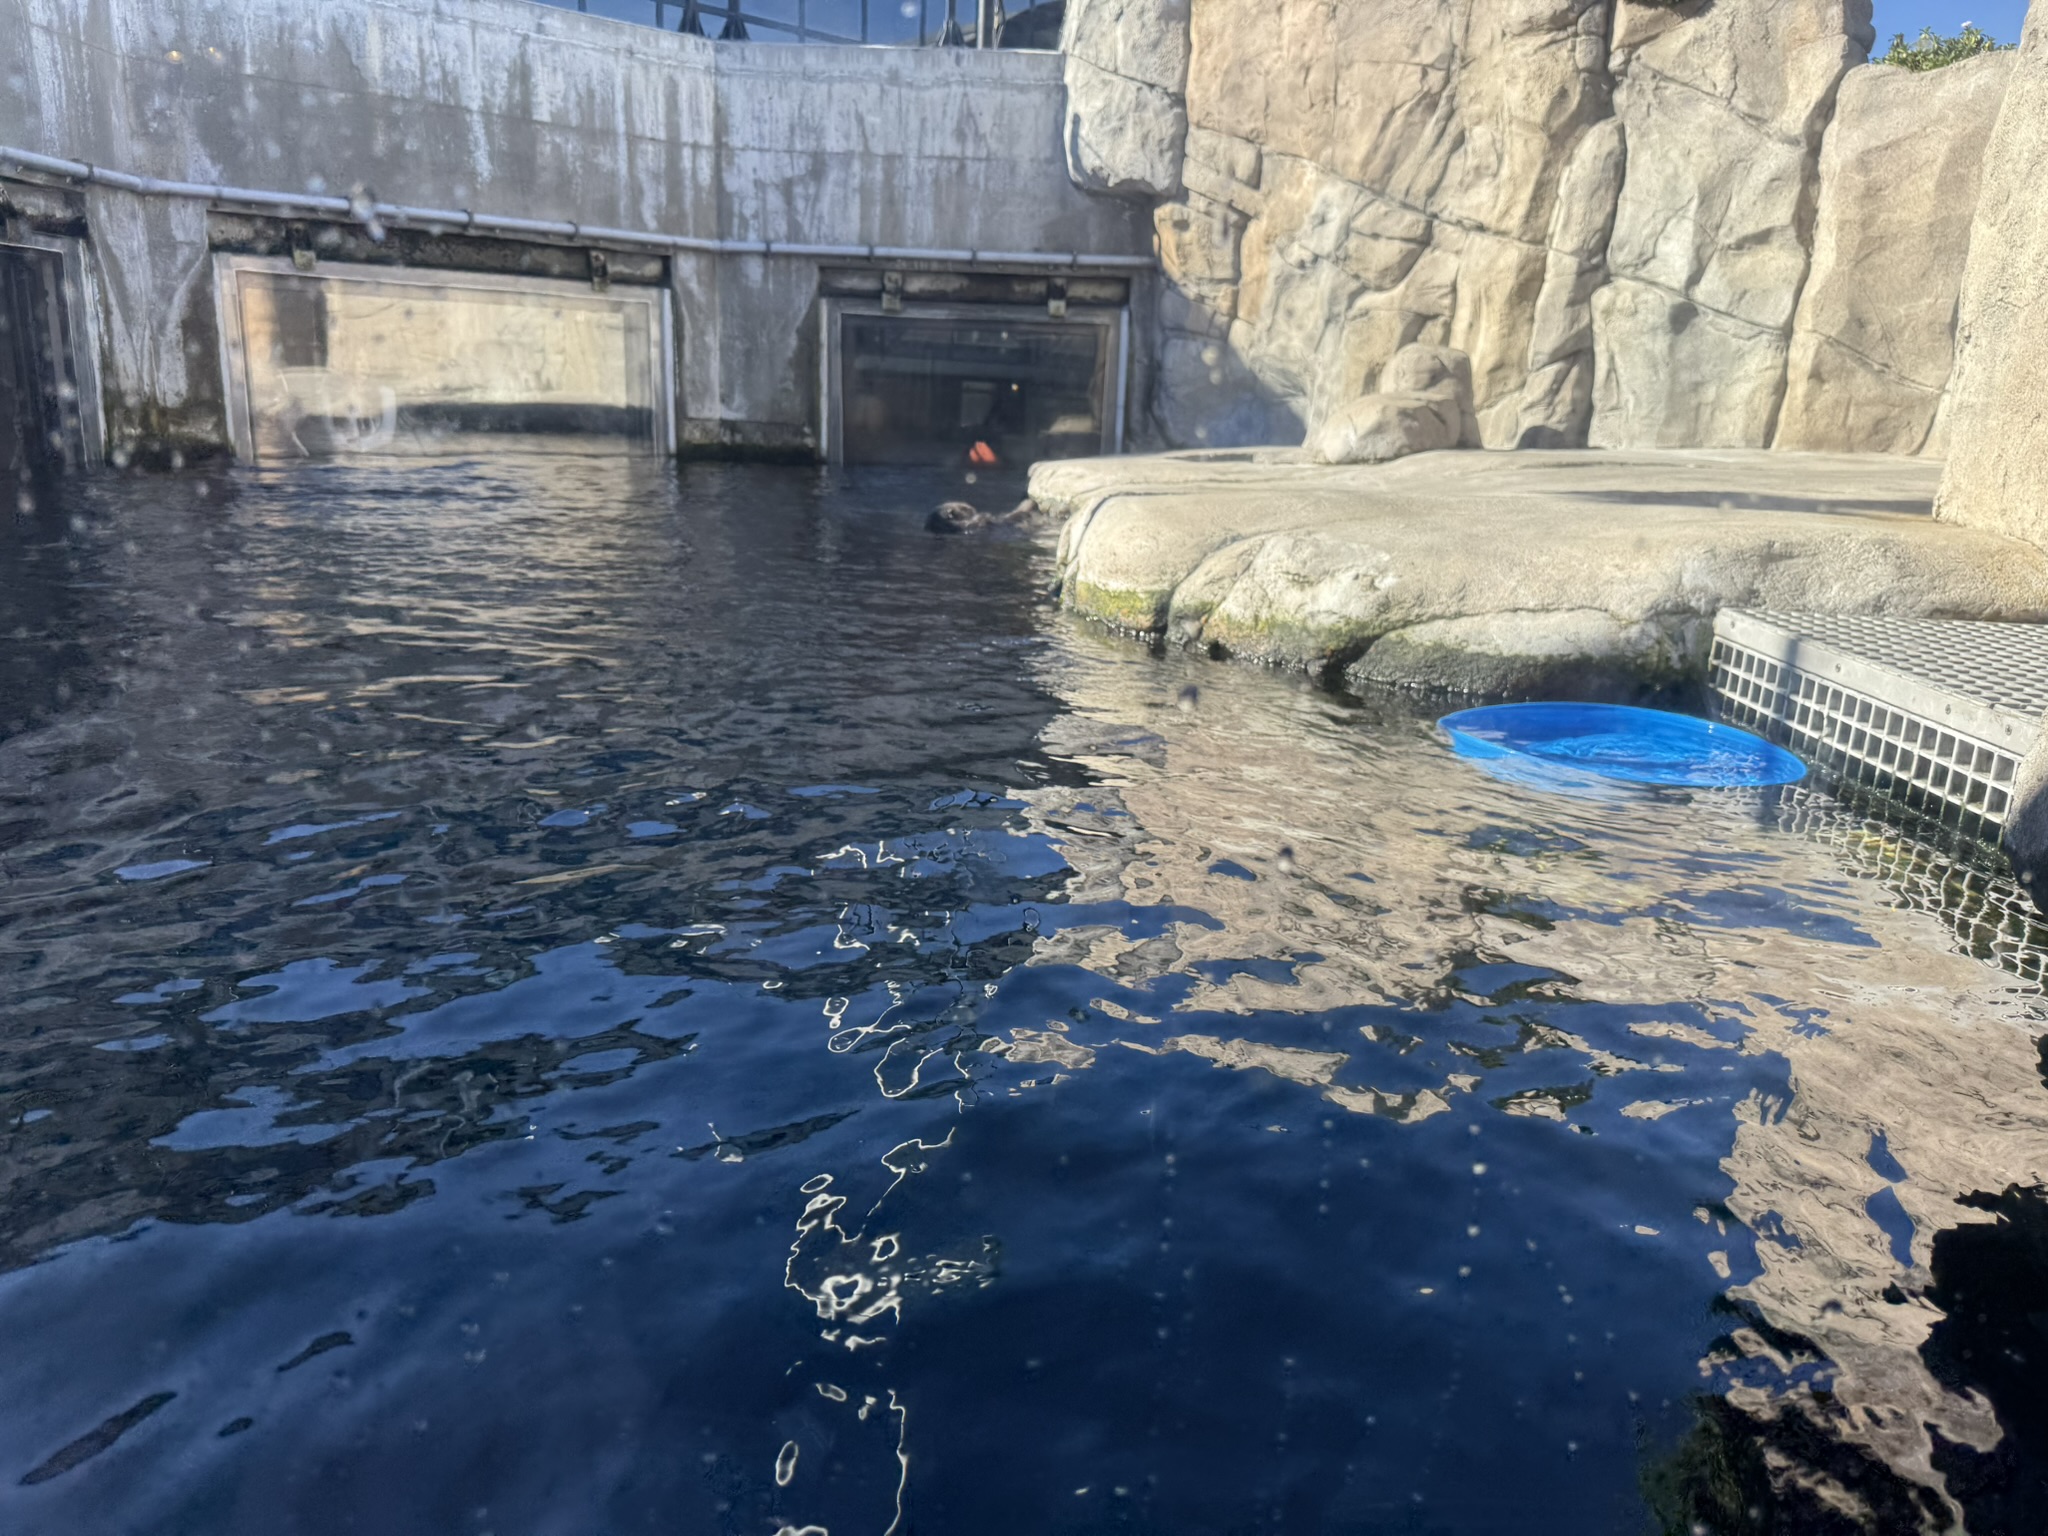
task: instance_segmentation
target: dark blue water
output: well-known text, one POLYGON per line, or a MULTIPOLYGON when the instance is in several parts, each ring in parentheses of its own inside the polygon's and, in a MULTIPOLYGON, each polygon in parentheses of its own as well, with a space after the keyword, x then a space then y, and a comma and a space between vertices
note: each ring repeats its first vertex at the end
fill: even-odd
POLYGON ((1952 928, 1859 871, 1856 826, 1809 790, 1560 796, 1489 778, 1442 746, 1421 703, 1345 700, 1288 677, 1148 652, 1051 609, 1043 541, 1012 531, 937 538, 921 517, 953 484, 598 462, 75 482, 0 533, 0 1531, 69 1533, 1506 1532, 2041 1530, 2048 1423, 2030 1350, 2048 1350, 2048 1114, 2039 990, 1960 951, 1952 928))

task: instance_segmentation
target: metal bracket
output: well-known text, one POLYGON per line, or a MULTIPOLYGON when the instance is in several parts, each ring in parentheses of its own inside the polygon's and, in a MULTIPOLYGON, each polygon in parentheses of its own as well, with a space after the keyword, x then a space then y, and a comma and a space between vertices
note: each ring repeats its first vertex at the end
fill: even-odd
POLYGON ((883 312, 889 314, 901 313, 903 305, 904 274, 898 270, 883 273, 881 304, 883 312))
POLYGON ((1063 278, 1048 278, 1047 283, 1047 311, 1050 318, 1065 318, 1067 314, 1067 281, 1063 278))
POLYGON ((593 249, 588 252, 589 273, 592 289, 597 292, 608 292, 610 285, 609 265, 607 252, 593 249))

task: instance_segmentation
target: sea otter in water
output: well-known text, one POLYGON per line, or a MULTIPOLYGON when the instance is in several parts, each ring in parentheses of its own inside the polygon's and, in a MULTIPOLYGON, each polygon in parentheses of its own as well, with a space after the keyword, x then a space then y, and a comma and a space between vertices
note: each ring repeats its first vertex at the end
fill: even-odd
POLYGON ((1007 513, 997 514, 986 513, 964 501, 949 501, 939 504, 926 518, 927 531, 943 534, 957 534, 992 526, 1025 522, 1040 515, 1040 507, 1028 496, 1007 513))

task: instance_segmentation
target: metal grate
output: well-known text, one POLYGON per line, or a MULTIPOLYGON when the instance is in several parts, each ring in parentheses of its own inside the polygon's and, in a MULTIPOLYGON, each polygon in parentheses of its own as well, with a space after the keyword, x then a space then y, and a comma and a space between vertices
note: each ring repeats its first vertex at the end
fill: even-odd
POLYGON ((1796 751, 1828 779, 1880 793, 1940 822, 1994 842, 2008 812, 2012 781, 2048 710, 2048 627, 2018 624, 1793 615, 1730 609, 1717 617, 1709 681, 1725 715, 1796 751))
POLYGON ((1825 793, 1801 786, 1785 791, 1775 802, 1776 823, 1785 830, 1803 833, 1830 850, 1849 869, 1882 882, 1906 908, 1931 914, 1944 922, 1964 951, 2035 984, 2048 984, 2048 919, 2003 863, 1956 846, 1936 828, 1869 817, 1825 793))

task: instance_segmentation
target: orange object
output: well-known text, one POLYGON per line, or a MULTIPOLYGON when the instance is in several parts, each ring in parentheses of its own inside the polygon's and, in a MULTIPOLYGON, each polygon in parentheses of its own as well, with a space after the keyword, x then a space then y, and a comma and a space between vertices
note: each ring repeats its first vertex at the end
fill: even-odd
POLYGON ((976 441, 968 453, 970 463, 980 466, 991 466, 998 463, 998 458, 994 450, 984 441, 976 441))

